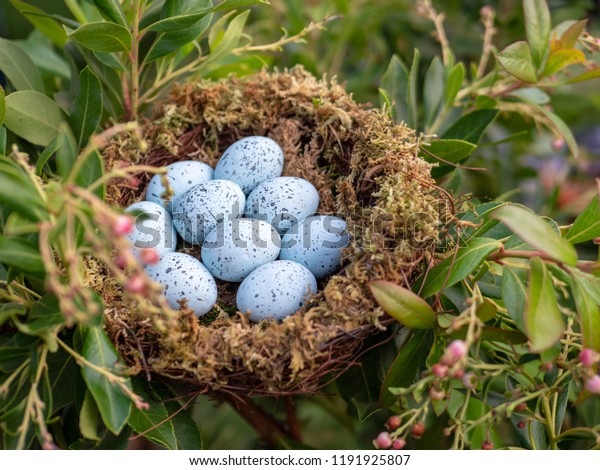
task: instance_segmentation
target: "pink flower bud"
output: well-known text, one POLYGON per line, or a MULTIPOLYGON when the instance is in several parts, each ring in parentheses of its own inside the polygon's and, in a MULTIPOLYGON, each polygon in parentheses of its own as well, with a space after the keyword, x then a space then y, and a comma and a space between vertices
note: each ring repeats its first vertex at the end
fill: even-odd
POLYGON ((590 367, 594 365, 594 363, 598 361, 598 354, 594 351, 593 350, 588 348, 584 348, 579 354, 579 360, 583 366, 588 367, 590 367))
POLYGON ((448 370, 448 366, 444 364, 438 363, 437 363, 433 365, 431 370, 432 370, 433 375, 434 375, 439 378, 445 378, 447 374, 448 370))
POLYGON ((405 439, 401 438, 397 439, 394 439, 392 442, 392 446, 391 444, 392 449, 397 450, 401 450, 405 447, 406 443, 405 439))
POLYGON ((465 342, 461 340, 453 340, 447 347, 440 361, 442 364, 450 366, 454 364, 464 357, 465 357, 468 351, 468 348, 465 342))
POLYGON ((482 450, 493 450, 494 447, 492 442, 485 440, 484 442, 483 440, 482 447, 481 445, 482 450))
POLYGON ((146 285, 144 278, 138 274, 134 274, 127 282, 125 288, 129 293, 135 294, 139 294, 144 292, 146 285))
POLYGON ((390 417, 387 421, 385 426, 389 431, 393 431, 397 429, 401 424, 401 419, 399 416, 395 415, 390 417))
POLYGON ((156 264, 159 260, 160 257, 157 251, 153 248, 146 248, 141 251, 140 256, 142 263, 147 264, 156 264))
POLYGON ((133 231, 134 226, 132 218, 129 216, 123 214, 118 216, 113 220, 112 229, 114 234, 118 236, 123 236, 127 235, 133 231))
POLYGON ((556 138, 552 140, 551 144, 551 148, 555 151, 559 151, 565 146, 565 142, 564 139, 560 138, 556 138))
POLYGON ((477 382, 477 378, 473 373, 469 372, 464 375, 461 380, 463 385, 468 389, 474 389, 477 382))
POLYGON ((374 447, 377 449, 387 449, 391 447, 392 443, 391 437, 389 433, 387 432, 381 432, 373 442, 374 447))
POLYGON ((446 396, 444 391, 439 389, 433 388, 432 387, 429 391, 429 395, 432 400, 434 401, 438 401, 443 400, 446 396))
POLYGON ((600 394, 600 375, 595 374, 588 379, 586 383, 586 388, 590 393, 595 394, 600 394))
POLYGON ((128 256, 122 253, 116 257, 115 262, 118 268, 123 269, 124 269, 128 266, 129 262, 129 260, 128 256))

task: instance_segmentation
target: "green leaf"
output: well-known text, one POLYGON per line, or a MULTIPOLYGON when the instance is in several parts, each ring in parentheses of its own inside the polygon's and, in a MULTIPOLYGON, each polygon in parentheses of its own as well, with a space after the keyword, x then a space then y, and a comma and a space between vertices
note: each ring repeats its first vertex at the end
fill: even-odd
POLYGON ((387 408, 393 406, 396 401, 396 397, 389 391, 390 387, 406 387, 413 384, 419 370, 420 365, 427 356, 432 344, 432 335, 430 330, 418 330, 411 333, 410 337, 400 349, 396 358, 388 370, 381 386, 379 398, 379 405, 383 408, 387 408))
POLYGON ((511 267, 504 265, 502 273, 502 298, 510 316, 519 330, 525 333, 524 310, 527 298, 527 289, 524 283, 521 279, 511 267))
POLYGON ((128 422, 135 432, 142 434, 148 439, 168 449, 173 450, 177 450, 177 441, 173 424, 170 420, 165 404, 153 398, 148 392, 144 383, 139 380, 133 380, 134 392, 138 395, 149 405, 148 409, 140 410, 134 407, 129 415, 128 422))
POLYGON ((42 275, 45 271, 43 262, 39 252, 39 248, 32 243, 24 239, 16 238, 6 238, 0 235, 0 263, 6 264, 26 273, 42 275))
POLYGON ((577 217, 568 231, 565 236, 568 241, 574 244, 582 243, 600 237, 600 204, 599 197, 595 196, 591 202, 586 207, 577 217))
POLYGON ((17 135, 34 144, 46 146, 57 136, 59 126, 63 118, 60 108, 54 101, 41 93, 31 90, 25 90, 12 93, 6 97, 6 109, 5 126, 17 135))
POLYGON ((184 409, 182 410, 178 402, 172 401, 165 402, 165 406, 169 414, 177 442, 177 450, 199 450, 203 448, 202 436, 201 435, 197 425, 188 411, 184 409))
MULTIPOLYGON (((1 127, 4 121, 6 110, 5 95, 4 90, 1 86, 0 89, 0 127, 1 127)), ((0 148, 0 153, 5 153, 0 148)))
POLYGON ((559 117, 556 114, 542 106, 537 105, 532 103, 532 106, 547 118, 550 122, 549 126, 551 130, 558 134, 563 138, 569 149, 574 157, 578 157, 578 149, 576 141, 569 126, 559 117))
POLYGON ((374 297, 383 310, 399 322, 405 326, 414 329, 419 329, 434 328, 436 321, 435 313, 427 302, 411 291, 398 285, 388 281, 372 281, 368 285, 374 297))
POLYGON ((407 102, 408 76, 408 70, 406 66, 398 56, 394 54, 391 59, 389 64, 381 80, 379 88, 382 95, 391 101, 386 104, 391 105, 392 118, 396 122, 408 122, 407 102))
MULTIPOLYGON (((41 176, 44 170, 45 165, 59 147, 58 139, 56 139, 48 145, 39 156, 36 162, 36 166, 35 173, 37 176, 41 176)), ((60 133, 60 127, 59 130, 60 133)))
POLYGON ((119 25, 126 27, 128 26, 127 20, 120 3, 119 0, 92 0, 95 5, 100 12, 103 17, 119 25))
POLYGON ((183 30, 191 27, 214 10, 210 2, 192 2, 177 0, 165 0, 161 13, 161 19, 153 23, 147 27, 147 31, 164 32, 174 32, 183 30))
POLYGON ((0 157, 0 203, 5 206, 37 221, 47 219, 48 215, 44 203, 28 175, 17 164, 5 157, 0 157))
POLYGON ((57 173, 62 177, 66 177, 69 173, 77 156, 79 148, 71 130, 66 123, 61 123, 56 141, 57 148, 56 153, 56 157, 57 173))
POLYGON ((525 41, 518 41, 508 46, 500 52, 496 54, 497 61, 506 72, 518 79, 530 83, 537 83, 537 78, 529 46, 525 41))
POLYGON ((538 88, 530 87, 524 87, 510 92, 510 96, 516 97, 521 99, 525 101, 532 102, 539 105, 542 105, 550 103, 550 96, 542 90, 538 88))
POLYGON ((23 1, 17 0, 10 0, 11 3, 34 27, 52 41, 58 48, 62 49, 66 43, 67 37, 66 33, 60 24, 52 18, 48 17, 44 11, 23 1))
POLYGON ((18 46, 22 48, 32 60, 41 73, 46 76, 57 77, 69 81, 70 79, 70 72, 69 65, 65 59, 55 51, 55 48, 49 40, 35 29, 26 40, 21 40, 17 41, 18 46))
POLYGON ((424 128, 428 129, 440 112, 444 100, 445 88, 445 71, 442 63, 437 55, 433 60, 425 75, 423 89, 424 113, 424 128))
POLYGON ((439 292, 445 288, 451 286, 464 279, 480 267, 484 262, 487 256, 501 247, 501 243, 497 240, 481 237, 472 239, 464 246, 459 248, 456 254, 449 254, 447 258, 439 264, 430 270, 425 279, 420 293, 421 297, 426 298, 439 292))
POLYGON ((210 52, 209 60, 212 61, 227 54, 237 46, 243 31, 244 26, 251 11, 248 10, 236 16, 230 21, 228 26, 220 40, 216 44, 212 43, 210 46, 211 51, 210 52))
POLYGON ((524 0, 523 5, 525 20, 525 25, 527 41, 531 50, 531 55, 536 68, 541 65, 548 48, 551 28, 551 19, 546 0, 524 0))
POLYGON ((563 318, 558 306, 558 302, 551 277, 542 260, 538 257, 533 257, 530 263, 531 267, 527 303, 525 314, 525 321, 526 331, 531 343, 533 350, 537 352, 547 350, 556 344, 564 332, 565 326, 563 318))
POLYGON ((100 81, 87 65, 80 73, 79 86, 79 91, 75 99, 71 112, 71 125, 79 148, 83 148, 87 143, 89 138, 97 128, 102 115, 102 90, 100 81))
POLYGON ((82 406, 79 415, 79 430, 84 438, 96 441, 99 440, 97 429, 98 425, 98 409, 94 400, 89 390, 86 390, 82 406))
POLYGON ((551 40, 551 51, 563 49, 571 49, 575 47, 580 36, 585 28, 588 21, 586 18, 585 20, 575 21, 570 21, 562 23, 553 31, 553 36, 551 40), (559 34, 559 29, 563 29, 558 40, 555 35, 559 34), (564 29, 561 27, 565 25, 564 29))
POLYGON ((579 321, 581 328, 583 346, 594 350, 600 352, 600 306, 588 292, 586 288, 583 284, 577 277, 572 277, 572 289, 576 307, 579 315, 579 321))
POLYGON ((130 51, 132 39, 129 30, 123 26, 117 24, 105 22, 93 22, 82 25, 68 35, 85 47, 91 50, 101 52, 115 52, 130 51))
POLYGON ((577 261, 577 252, 569 241, 561 238, 544 219, 538 216, 525 207, 512 204, 507 204, 493 211, 491 216, 499 220, 507 226, 524 241, 555 259, 566 264, 574 266, 577 261))
POLYGON ((443 135, 443 139, 461 140, 469 142, 476 145, 478 144, 483 134, 488 127, 494 120, 500 110, 494 109, 479 109, 463 115, 446 130, 443 135))
POLYGON ((553 75, 569 65, 585 62, 586 58, 583 52, 577 49, 564 49, 552 52, 546 63, 542 76, 549 76, 553 75))
POLYGON ((443 139, 437 139, 426 144, 422 144, 420 148, 420 156, 430 163, 441 163, 438 167, 433 167, 431 173, 434 178, 438 178, 446 174, 454 169, 455 165, 465 160, 476 148, 475 144, 463 140, 443 139))
POLYGON ((452 106, 456 97, 462 86, 463 81, 465 76, 465 68, 462 62, 460 62, 453 67, 450 71, 447 78, 445 89, 445 107, 448 108, 452 106))
POLYGON ((6 128, 0 126, 0 156, 4 156, 6 154, 7 134, 6 128))
POLYGON ((4 324, 8 320, 14 316, 19 316, 24 315, 27 311, 24 306, 18 303, 14 302, 11 302, 0 305, 0 326, 4 324))
POLYGON ((416 129, 418 124, 418 83, 419 71, 420 53, 419 49, 414 49, 413 59, 408 79, 407 100, 406 98, 408 116, 409 120, 406 124, 412 129, 416 129))
POLYGON ((566 82, 567 84, 571 84, 589 80, 600 78, 600 67, 594 67, 588 70, 587 70, 581 74, 571 79, 566 82))
MULTIPOLYGON (((82 369, 82 375, 98 407, 104 423, 109 430, 115 434, 119 434, 127 422, 131 407, 131 401, 119 386, 102 373, 83 364, 82 369)), ((83 329, 83 346, 81 352, 85 359, 99 368, 114 374, 119 375, 115 369, 118 359, 117 352, 101 327, 91 327, 83 329)), ((127 378, 123 382, 126 387, 131 388, 131 381, 127 378)))
POLYGON ((33 90, 44 94, 44 85, 40 74, 36 66, 30 58, 19 46, 8 40, 0 38, 0 70, 11 83, 16 90, 33 90))
MULTIPOLYGON (((78 158, 85 160, 81 165, 77 174, 72 176, 73 179, 77 185, 84 188, 88 187, 102 177, 104 173, 104 165, 102 157, 97 150, 93 150, 78 158)), ((98 197, 103 198, 105 193, 105 188, 103 184, 94 191, 98 197)))
POLYGON ((528 415, 513 413, 511 416, 511 424, 519 442, 525 449, 532 450, 547 450, 548 446, 547 442, 548 442, 545 430, 545 424, 535 419, 533 419, 528 415), (525 423, 525 427, 521 428, 518 424, 522 422, 525 423))

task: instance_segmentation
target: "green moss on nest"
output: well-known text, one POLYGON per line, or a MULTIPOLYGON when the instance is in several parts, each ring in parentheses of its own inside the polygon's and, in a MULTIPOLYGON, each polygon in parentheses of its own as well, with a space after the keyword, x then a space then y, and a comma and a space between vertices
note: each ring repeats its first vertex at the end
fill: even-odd
MULTIPOLYGON (((135 372, 148 367, 154 373, 192 383, 204 391, 224 390, 247 394, 276 394, 312 391, 318 387, 324 375, 348 367, 365 338, 385 326, 390 320, 376 304, 366 285, 372 279, 385 279, 408 286, 419 270, 423 256, 437 244, 440 224, 439 197, 430 175, 430 165, 417 157, 413 130, 394 124, 382 110, 362 108, 335 80, 318 80, 300 67, 280 73, 261 73, 243 78, 230 78, 217 82, 206 81, 176 86, 168 99, 159 109, 155 120, 145 127, 145 137, 152 144, 149 153, 139 155, 127 141, 116 142, 104 152, 110 162, 125 161, 162 166, 177 160, 194 159, 215 165, 222 152, 233 142, 247 135, 266 135, 276 140, 283 148, 286 159, 284 174, 306 178, 316 186, 321 196, 320 213, 336 213, 348 221, 354 242, 344 253, 342 271, 322 283, 320 290, 304 308, 280 323, 269 321, 253 324, 240 314, 227 318, 223 311, 212 323, 199 322, 190 311, 182 310, 178 326, 162 336, 153 331, 151 319, 144 318, 142 306, 129 306, 110 290, 107 327, 112 339, 135 372)), ((123 207, 144 195, 123 182, 110 188, 109 199, 123 207)), ((219 302, 224 311, 232 312, 236 285, 221 283, 219 302)), ((142 189, 151 175, 139 175, 142 189)))

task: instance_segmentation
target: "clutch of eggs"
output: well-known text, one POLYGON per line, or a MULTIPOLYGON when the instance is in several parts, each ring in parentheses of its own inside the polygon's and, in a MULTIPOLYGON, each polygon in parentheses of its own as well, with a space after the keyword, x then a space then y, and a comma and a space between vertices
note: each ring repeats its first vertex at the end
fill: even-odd
POLYGON ((342 251, 350 241, 344 220, 334 216, 316 215, 319 204, 319 193, 311 183, 301 178, 282 176, 284 157, 281 147, 270 138, 259 136, 242 138, 226 149, 214 170, 207 164, 196 161, 179 161, 166 166, 166 174, 155 175, 147 186, 146 200, 131 205, 125 210, 137 215, 134 231, 129 236, 134 253, 144 248, 155 248, 160 256, 158 263, 144 267, 148 276, 163 286, 163 292, 170 306, 178 310, 182 300, 198 317, 206 314, 214 307, 218 293, 215 278, 229 282, 239 283, 236 299, 237 308, 253 321, 272 319, 280 320, 296 312, 317 290, 317 280, 335 274, 341 267, 342 251), (178 235, 185 243, 200 246, 200 258, 176 251, 178 235), (171 192, 163 185, 167 181, 171 192))

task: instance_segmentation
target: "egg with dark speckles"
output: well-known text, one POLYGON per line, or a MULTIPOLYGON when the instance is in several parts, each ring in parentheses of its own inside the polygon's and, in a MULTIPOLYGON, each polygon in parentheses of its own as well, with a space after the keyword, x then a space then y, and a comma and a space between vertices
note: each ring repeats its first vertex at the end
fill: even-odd
POLYGON ((138 256, 143 249, 154 248, 159 255, 175 251, 177 242, 177 235, 173 225, 172 218, 166 209, 155 203, 147 201, 141 201, 131 205, 125 209, 125 212, 135 214, 134 228, 127 236, 132 246, 133 253, 138 256))
POLYGON ((230 180, 238 184, 247 196, 256 186, 263 182, 281 175, 283 170, 284 156, 282 149, 275 141, 267 137, 259 136, 250 136, 238 140, 226 149, 215 168, 214 178, 230 180))
POLYGON ((214 278, 202 263, 194 257, 183 253, 174 252, 163 255, 155 265, 148 265, 145 269, 148 276, 163 287, 163 293, 172 309, 180 309, 179 301, 185 299, 188 307, 198 316, 202 316, 212 309, 217 299, 217 288, 214 278))
POLYGON ((268 222, 282 235, 294 224, 313 214, 317 211, 319 203, 319 194, 315 187, 308 181, 301 178, 284 176, 271 179, 259 185, 251 192, 246 201, 245 212, 246 217, 250 217, 268 222))
POLYGON ((173 208, 173 223, 178 232, 186 242, 198 245, 202 244, 207 234, 215 228, 218 222, 227 219, 233 219, 239 217, 243 212, 245 204, 245 195, 237 184, 228 180, 216 179, 195 186, 178 199, 173 208))
POLYGON ((166 176, 173 193, 171 200, 167 202, 162 196, 165 193, 166 189, 162 182, 163 175, 159 174, 155 174, 151 179, 147 186, 146 193, 146 200, 156 203, 166 208, 171 213, 176 200, 195 185, 212 180, 214 171, 210 165, 202 162, 189 160, 187 161, 179 161, 166 166, 167 171, 166 176))
POLYGON ((349 235, 346 229, 346 223, 343 219, 329 215, 317 215, 308 217, 299 223, 293 225, 282 238, 280 259, 295 261, 307 267, 318 280, 336 273, 340 268, 342 249, 349 244, 349 235))
POLYGON ((202 261, 210 272, 216 277, 222 280, 232 282, 240 282, 255 269, 264 264, 276 260, 279 254, 281 239, 276 230, 269 224, 263 221, 254 219, 235 219, 222 221, 208 234, 203 243, 201 253, 202 261))
POLYGON ((254 270, 243 280, 238 289, 236 298, 237 308, 243 313, 248 313, 251 320, 257 322, 261 320, 271 318, 279 320, 291 315, 304 305, 309 296, 317 292, 317 284, 314 275, 305 267, 292 261, 278 260, 263 265, 254 270))

